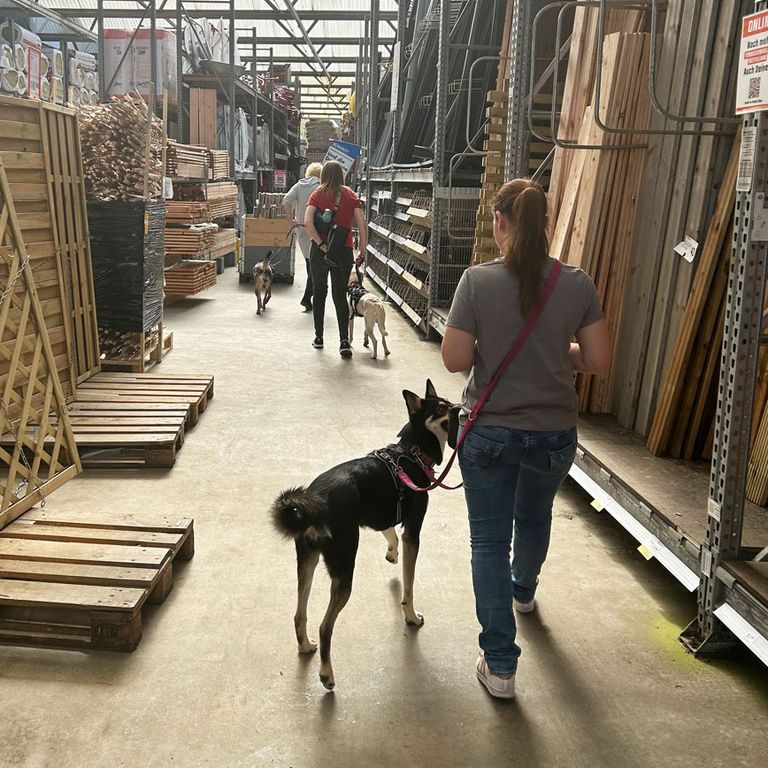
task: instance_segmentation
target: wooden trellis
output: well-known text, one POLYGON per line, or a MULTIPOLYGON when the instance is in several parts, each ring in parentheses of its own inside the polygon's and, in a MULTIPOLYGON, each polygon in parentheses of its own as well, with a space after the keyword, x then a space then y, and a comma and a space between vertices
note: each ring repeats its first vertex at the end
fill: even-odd
POLYGON ((7 475, 0 480, 0 529, 11 522, 81 470, 80 462, 54 357, 46 327, 44 312, 36 292, 31 257, 25 246, 5 167, 0 157, 0 434, 3 438, 0 459, 7 466, 7 475))

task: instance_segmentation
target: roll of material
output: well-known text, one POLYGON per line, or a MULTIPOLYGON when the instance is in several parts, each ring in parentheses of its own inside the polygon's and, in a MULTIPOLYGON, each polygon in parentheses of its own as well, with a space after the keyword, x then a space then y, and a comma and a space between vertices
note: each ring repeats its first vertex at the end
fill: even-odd
POLYGON ((51 81, 51 101, 57 104, 64 104, 64 83, 62 78, 54 76, 51 81))
POLYGON ((27 29, 15 23, 13 24, 9 21, 0 22, 0 37, 3 41, 15 45, 31 46, 42 49, 42 42, 39 36, 27 29))
POLYGON ((44 101, 51 101, 52 91, 52 85, 50 81, 45 79, 41 81, 41 99, 44 101))
POLYGON ((94 105, 98 105, 99 101, 99 96, 98 91, 94 90, 93 90, 89 92, 90 96, 90 104, 96 106, 94 105))
POLYGON ((18 74, 18 81, 17 88, 16 92, 20 95, 26 95, 28 87, 28 81, 26 73, 19 71, 18 74))
POLYGON ((0 70, 6 70, 14 68, 14 54, 13 49, 8 43, 2 43, 0 46, 0 70))
POLYGON ((84 70, 78 66, 77 58, 71 56, 69 63, 69 67, 70 83, 82 88, 85 83, 85 74, 84 70))
POLYGON ((14 65, 17 70, 22 71, 26 71, 27 65, 27 52, 25 46, 21 44, 14 44, 13 53, 14 65))
POLYGON ((1 90, 7 93, 18 93, 19 72, 13 68, 0 72, 0 90, 1 90))
POLYGON ((90 91, 94 89, 94 81, 93 72, 87 71, 84 74, 84 87, 90 91))
POLYGON ((63 78, 64 74, 64 59, 63 52, 59 49, 50 46, 44 45, 43 50, 49 61, 50 73, 55 77, 63 78))
POLYGON ((42 54, 40 62, 40 75, 42 79, 46 79, 48 77, 50 70, 50 60, 46 54, 42 54))

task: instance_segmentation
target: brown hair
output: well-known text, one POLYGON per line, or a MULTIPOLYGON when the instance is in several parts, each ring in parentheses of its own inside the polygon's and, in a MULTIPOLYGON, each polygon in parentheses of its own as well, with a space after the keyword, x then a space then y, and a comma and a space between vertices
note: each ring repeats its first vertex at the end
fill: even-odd
POLYGON ((547 197, 539 184, 529 179, 517 179, 505 183, 493 198, 493 210, 503 215, 511 225, 511 234, 504 246, 503 261, 519 280, 521 312, 525 318, 533 309, 539 294, 544 269, 549 253, 549 246, 547 234, 547 197))
POLYGON ((323 165, 320 177, 321 183, 318 192, 324 192, 328 191, 332 192, 334 196, 338 194, 340 189, 344 184, 344 173, 341 165, 337 162, 333 161, 329 161, 323 165))

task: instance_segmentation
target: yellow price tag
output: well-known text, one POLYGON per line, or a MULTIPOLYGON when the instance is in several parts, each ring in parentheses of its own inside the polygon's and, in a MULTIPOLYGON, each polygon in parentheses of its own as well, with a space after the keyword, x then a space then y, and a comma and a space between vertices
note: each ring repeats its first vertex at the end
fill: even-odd
POLYGON ((643 557, 647 560, 653 559, 653 553, 644 543, 638 547, 638 550, 643 557))
POLYGON ((594 499, 591 504, 591 505, 595 510, 599 512, 603 511, 604 507, 604 504, 598 499, 594 499))

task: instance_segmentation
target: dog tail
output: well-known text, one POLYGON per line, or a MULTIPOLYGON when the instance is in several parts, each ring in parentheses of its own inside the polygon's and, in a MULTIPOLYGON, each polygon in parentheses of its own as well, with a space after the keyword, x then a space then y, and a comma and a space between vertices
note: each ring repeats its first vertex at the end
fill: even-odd
POLYGON ((330 537, 330 532, 324 522, 322 515, 325 508, 325 503, 321 497, 308 491, 303 487, 295 487, 283 491, 274 502, 271 512, 276 529, 287 538, 296 538, 303 536, 315 541, 330 537))

